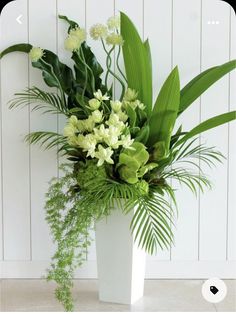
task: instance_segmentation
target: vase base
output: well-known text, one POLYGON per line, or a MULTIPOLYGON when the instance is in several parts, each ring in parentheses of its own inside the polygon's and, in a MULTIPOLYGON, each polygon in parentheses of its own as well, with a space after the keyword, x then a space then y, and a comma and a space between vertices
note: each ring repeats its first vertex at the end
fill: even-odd
POLYGON ((124 305, 132 305, 138 301, 143 298, 143 295, 139 297, 137 297, 131 300, 132 299, 118 298, 111 298, 104 296, 100 296, 99 294, 99 301, 108 303, 112 303, 124 305))

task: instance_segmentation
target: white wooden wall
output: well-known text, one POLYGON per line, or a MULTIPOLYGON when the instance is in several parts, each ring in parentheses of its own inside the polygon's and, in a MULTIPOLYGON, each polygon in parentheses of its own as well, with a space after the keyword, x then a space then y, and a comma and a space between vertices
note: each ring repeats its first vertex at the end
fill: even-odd
MULTIPOLYGON (((72 19, 77 20, 81 26, 89 27, 96 22, 105 22, 108 17, 120 11, 126 12, 136 24, 143 37, 149 37, 152 49, 155 96, 172 67, 178 64, 183 85, 201 71, 211 66, 223 63, 236 57, 236 23, 234 11, 227 3, 219 0, 63 0, 17 0, 7 5, 2 13, 0 23, 0 49, 19 42, 29 42, 58 53, 63 62, 70 62, 68 53, 64 51, 63 46, 67 25, 56 18, 58 14, 68 15, 72 19), (17 24, 16 19, 22 13, 22 25, 17 24)), ((63 129, 63 120, 31 112, 27 108, 9 111, 7 102, 12 98, 14 93, 32 85, 44 86, 39 71, 32 69, 25 54, 15 53, 4 58, 1 62, 1 147, 0 190, 1 195, 0 212, 0 277, 6 278, 21 277, 40 277, 49 263, 53 248, 43 211, 44 197, 49 179, 58 174, 58 162, 55 152, 43 152, 37 147, 28 147, 22 140, 24 135, 30 131, 44 129, 52 130, 63 129)), ((214 188, 203 195, 193 196, 187 190, 179 191, 178 196, 180 211, 177 225, 175 246, 168 251, 159 252, 155 257, 148 257, 146 277, 151 278, 205 278, 215 276, 225 278, 236 278, 236 195, 235 191, 236 181, 236 122, 205 134, 201 137, 201 141, 207 141, 208 145, 216 145, 228 159, 223 164, 207 172, 214 183, 214 188)), ((187 130, 197 123, 219 113, 236 109, 236 72, 225 77, 206 93, 181 117, 187 130)), ((88 261, 78 273, 78 277, 96 277, 95 245, 90 250, 88 261)), ((104 65, 104 56, 100 44, 93 41, 92 45, 100 60, 104 65)))

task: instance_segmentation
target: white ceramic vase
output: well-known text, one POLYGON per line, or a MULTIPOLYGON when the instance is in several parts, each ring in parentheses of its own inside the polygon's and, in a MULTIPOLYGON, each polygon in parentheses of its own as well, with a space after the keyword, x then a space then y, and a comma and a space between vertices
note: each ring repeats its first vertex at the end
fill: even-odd
POLYGON ((137 247, 131 234, 130 225, 135 209, 124 215, 120 209, 114 208, 110 216, 97 222, 95 227, 96 233, 96 242, 97 264, 99 284, 99 298, 101 301, 125 304, 132 304, 134 303, 143 296, 145 269, 145 262, 146 256, 145 251, 137 247))

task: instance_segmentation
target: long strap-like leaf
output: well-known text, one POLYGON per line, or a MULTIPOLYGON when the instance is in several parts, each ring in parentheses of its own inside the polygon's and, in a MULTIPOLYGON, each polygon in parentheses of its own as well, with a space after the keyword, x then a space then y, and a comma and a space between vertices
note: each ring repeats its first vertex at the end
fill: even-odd
POLYGON ((165 145, 167 150, 169 147, 171 135, 176 119, 179 108, 180 94, 180 84, 178 68, 176 66, 172 71, 165 82, 157 98, 152 114, 150 121, 150 133, 148 143, 150 145, 152 145, 159 141, 164 141, 166 145, 165 145))
POLYGON ((220 79, 225 75, 231 71, 236 68, 236 60, 232 60, 232 61, 226 63, 219 66, 213 67, 209 69, 208 69, 200 74, 188 83, 181 91, 180 103, 179 110, 179 114, 180 114, 185 110, 213 84, 220 79))
POLYGON ((132 22, 127 15, 121 12, 121 33, 124 39, 123 52, 126 74, 129 88, 134 89, 139 92, 139 99, 145 104, 146 108, 146 112, 149 117, 152 109, 152 71, 150 49, 148 43, 149 42, 143 43, 136 28, 132 22))
POLYGON ((228 112, 214 117, 207 120, 203 122, 194 128, 183 137, 175 144, 175 147, 180 145, 185 142, 189 139, 199 134, 216 127, 229 122, 236 119, 236 111, 231 111, 233 112, 228 112))

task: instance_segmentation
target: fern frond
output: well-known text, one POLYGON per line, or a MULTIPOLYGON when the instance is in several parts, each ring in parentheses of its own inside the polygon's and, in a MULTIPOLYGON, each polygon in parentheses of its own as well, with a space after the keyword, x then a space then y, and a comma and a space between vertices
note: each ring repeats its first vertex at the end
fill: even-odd
POLYGON ((38 144, 43 147, 46 150, 56 147, 57 147, 59 152, 62 150, 66 150, 67 146, 68 146, 66 138, 64 136, 54 132, 40 131, 36 131, 38 132, 33 132, 27 135, 26 134, 25 140, 30 144, 38 144))
POLYGON ((49 92, 46 92, 36 87, 32 87, 25 90, 24 92, 15 94, 16 97, 14 99, 10 101, 10 109, 21 106, 33 105, 33 107, 32 111, 43 109, 43 113, 50 113, 55 114, 59 113, 63 114, 67 116, 69 115, 69 112, 67 106, 65 106, 65 103, 58 94, 49 92))

